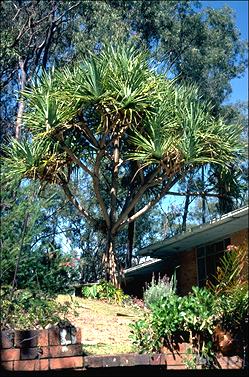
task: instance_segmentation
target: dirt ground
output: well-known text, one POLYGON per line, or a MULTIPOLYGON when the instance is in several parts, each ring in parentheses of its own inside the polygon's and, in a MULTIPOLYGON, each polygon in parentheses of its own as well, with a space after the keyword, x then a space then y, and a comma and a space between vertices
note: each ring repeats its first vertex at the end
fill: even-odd
POLYGON ((130 330, 129 324, 133 323, 139 319, 142 315, 142 310, 138 307, 134 307, 130 305, 123 306, 113 303, 103 302, 99 300, 86 299, 61 295, 58 297, 58 301, 63 302, 67 301, 75 303, 73 305, 77 314, 76 316, 73 309, 66 317, 74 326, 81 328, 83 349, 88 354, 109 354, 133 352, 132 342, 129 338, 130 330))

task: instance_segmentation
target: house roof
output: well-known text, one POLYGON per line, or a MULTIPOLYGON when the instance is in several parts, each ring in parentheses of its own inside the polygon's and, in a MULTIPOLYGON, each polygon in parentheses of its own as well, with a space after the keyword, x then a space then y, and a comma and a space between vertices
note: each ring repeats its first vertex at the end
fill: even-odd
POLYGON ((131 277, 141 275, 146 275, 148 272, 148 274, 152 272, 160 271, 165 262, 164 260, 154 258, 144 262, 137 265, 124 270, 125 277, 131 277))
POLYGON ((193 228, 178 235, 162 241, 153 244, 139 251, 139 255, 144 256, 150 256, 154 258, 164 258, 174 254, 188 250, 195 247, 228 237, 233 233, 240 231, 240 230, 248 228, 248 205, 241 208, 228 213, 229 214, 224 215, 218 219, 215 219, 210 222, 193 228))

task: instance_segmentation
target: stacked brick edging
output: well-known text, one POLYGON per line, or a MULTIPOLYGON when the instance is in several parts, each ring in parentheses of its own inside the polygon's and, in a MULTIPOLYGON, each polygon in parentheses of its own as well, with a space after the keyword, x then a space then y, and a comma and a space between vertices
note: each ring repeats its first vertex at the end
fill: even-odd
MULTIPOLYGON (((103 355, 101 356, 84 356, 84 368, 87 369, 93 368, 94 369, 98 368, 119 367, 128 367, 149 365, 152 366, 164 366, 168 370, 186 370, 187 368, 186 363, 187 359, 190 359, 190 355, 186 352, 190 344, 184 343, 179 345, 178 351, 173 353, 171 352, 167 352, 159 354, 136 354, 138 353, 123 354, 108 356, 103 355)), ((242 360, 238 356, 226 357, 220 354, 217 354, 217 360, 221 369, 242 369, 242 360)), ((201 369, 202 365, 201 363, 197 365, 197 369, 201 369)))
POLYGON ((1 331, 0 336, 0 353, 1 367, 6 370, 23 371, 39 371, 70 368, 83 368, 83 358, 81 340, 81 330, 74 327, 68 327, 64 329, 61 329, 57 327, 53 327, 46 330, 5 331, 1 331))
POLYGON ((238 356, 224 356, 220 353, 218 354, 216 354, 217 360, 220 365, 221 369, 242 369, 243 365, 243 360, 238 356))
MULTIPOLYGON (((179 343, 176 350, 173 353, 166 349, 164 350, 165 362, 167 366, 167 369, 187 369, 186 363, 191 360, 192 356, 187 352, 190 347, 190 343, 179 343)), ((216 353, 216 356, 218 364, 217 366, 221 369, 241 369, 243 365, 243 360, 238 356, 225 356, 220 353, 216 353)), ((197 363, 197 369, 202 369, 202 364, 200 360, 200 364, 197 363)))
MULTIPOLYGON (((0 345, 1 367, 6 370, 15 371, 41 371, 67 369, 78 369, 83 370, 99 368, 118 367, 149 366, 163 366, 167 369, 172 370, 180 370, 187 369, 186 362, 190 357, 187 352, 189 345, 188 343, 179 344, 177 351, 171 352, 166 349, 160 354, 140 354, 134 353, 114 355, 83 356, 81 340, 81 330, 74 327, 68 327, 63 329, 56 327, 45 330, 15 331, 2 331, 0 334, 0 345)), ((217 360, 221 369, 242 369, 242 359, 237 356, 227 357, 217 353, 217 360)), ((201 369, 201 363, 196 367, 201 369)))
POLYGON ((84 357, 84 368, 87 369, 93 368, 93 369, 97 368, 120 367, 125 367, 142 366, 149 365, 153 366, 166 365, 165 358, 164 354, 144 354, 131 353, 127 354, 109 355, 87 356, 84 357))

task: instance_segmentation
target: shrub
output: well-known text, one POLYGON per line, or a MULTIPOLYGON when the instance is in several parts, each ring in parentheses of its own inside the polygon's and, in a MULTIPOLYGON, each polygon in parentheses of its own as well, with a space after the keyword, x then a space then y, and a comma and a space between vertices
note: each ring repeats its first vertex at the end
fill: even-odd
POLYGON ((229 245, 223 257, 221 258, 220 265, 217 269, 216 281, 215 284, 208 282, 209 289, 216 295, 220 314, 220 323, 223 328, 233 333, 237 333, 241 332, 241 335, 244 336, 246 324, 248 321, 249 303, 248 296, 248 247, 247 242, 239 246, 229 245))
POLYGON ((248 287, 248 243, 245 242, 239 246, 233 245, 229 245, 220 262, 215 278, 215 283, 208 282, 207 285, 210 290, 216 297, 216 306, 219 313, 219 320, 215 332, 214 339, 219 350, 221 350, 225 355, 237 353, 242 357, 244 357, 245 348, 244 347, 248 342, 247 333, 248 335, 248 316, 249 312, 248 287))
POLYGON ((190 344, 189 351, 190 358, 186 359, 186 365, 192 368, 196 367, 197 363, 202 363, 204 368, 209 368, 215 366, 215 353, 216 347, 214 333, 218 327, 224 333, 229 330, 229 337, 240 339, 240 344, 231 344, 231 352, 243 352, 243 345, 247 343, 248 317, 249 304, 248 297, 248 245, 236 246, 230 245, 220 262, 216 277, 216 284, 208 283, 206 288, 193 287, 191 292, 186 296, 180 298, 176 293, 175 275, 171 281, 163 279, 156 283, 154 278, 145 292, 144 299, 150 311, 143 319, 131 325, 131 337, 135 346, 142 352, 159 351, 161 347, 165 346, 173 350, 180 333, 187 335, 190 344))
POLYGON ((131 330, 131 335, 129 335, 129 337, 132 341, 134 349, 137 350, 142 353, 145 352, 152 352, 156 351, 160 348, 161 344, 161 343, 160 339, 158 339, 151 325, 151 319, 148 314, 146 314, 144 319, 139 320, 134 323, 135 324, 130 324, 131 330))
POLYGON ((54 298, 43 294, 44 293, 34 293, 27 289, 11 291, 10 286, 1 287, 1 292, 0 296, 1 302, 1 323, 2 329, 19 329, 23 330, 28 329, 33 329, 44 328, 48 325, 54 325, 64 320, 70 308, 70 303, 61 304, 56 302, 54 298))
POLYGON ((144 302, 147 307, 150 307, 155 304, 162 299, 167 297, 175 293, 176 291, 176 280, 175 273, 170 280, 166 275, 161 280, 160 276, 157 282, 156 281, 154 275, 150 284, 148 284, 144 292, 144 302))
POLYGON ((101 283, 90 285, 92 286, 86 286, 82 288, 82 296, 86 298, 97 299, 107 300, 110 301, 114 301, 118 303, 122 303, 126 298, 127 297, 120 288, 117 288, 110 282, 104 280, 100 282, 101 283))
POLYGON ((219 318, 215 298, 213 294, 204 288, 193 287, 192 291, 188 296, 180 297, 176 293, 172 292, 166 296, 162 296, 156 301, 150 304, 150 313, 145 315, 144 319, 139 321, 131 326, 131 336, 134 346, 136 346, 140 352, 144 352, 159 351, 162 345, 173 351, 179 339, 184 335, 190 343, 190 348, 193 355, 191 365, 195 365, 201 359, 205 360, 208 365, 211 365, 213 361, 212 342, 212 335, 219 318))
POLYGON ((192 287, 192 291, 189 295, 182 298, 183 301, 181 310, 180 315, 183 319, 183 329, 192 333, 197 334, 203 333, 212 335, 215 326, 219 319, 219 314, 215 295, 205 288, 192 287))
POLYGON ((174 289, 175 283, 169 286, 169 280, 166 281, 167 285, 166 289, 161 287, 166 285, 164 280, 163 285, 161 280, 157 284, 153 280, 147 291, 149 295, 144 299, 147 300, 147 305, 150 309, 149 313, 145 313, 144 319, 139 321, 134 324, 131 324, 131 338, 135 347, 141 352, 146 352, 157 351, 166 343, 170 348, 174 335, 181 331, 183 318, 180 316, 182 301, 184 300, 176 294, 174 289), (160 289, 157 289, 157 285, 159 285, 160 289))

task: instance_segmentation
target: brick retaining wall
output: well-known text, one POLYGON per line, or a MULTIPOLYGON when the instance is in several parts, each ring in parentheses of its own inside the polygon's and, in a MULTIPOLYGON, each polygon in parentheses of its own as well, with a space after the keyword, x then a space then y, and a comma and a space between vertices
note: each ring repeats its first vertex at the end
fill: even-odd
MULTIPOLYGON (((62 329, 55 327, 45 330, 15 331, 4 331, 0 332, 0 344, 1 366, 3 370, 10 371, 47 371, 68 369, 75 370, 91 370, 105 368, 129 367, 144 366, 158 366, 170 370, 186 370, 186 359, 189 357, 185 350, 190 346, 186 343, 179 344, 178 351, 173 353, 167 352, 160 354, 139 354, 135 353, 105 356, 87 356, 83 353, 81 341, 81 330, 74 327, 69 327, 62 329)), ((237 356, 228 357, 218 354, 217 359, 221 369, 242 369, 242 360, 237 356)), ((202 368, 200 364, 197 368, 202 368)))
POLYGON ((2 331, 0 337, 0 345, 1 365, 4 370, 25 371, 39 371, 69 368, 83 368, 83 357, 81 341, 81 330, 74 327, 68 327, 64 329, 61 329, 57 327, 51 327, 50 329, 44 330, 17 331, 2 331))

